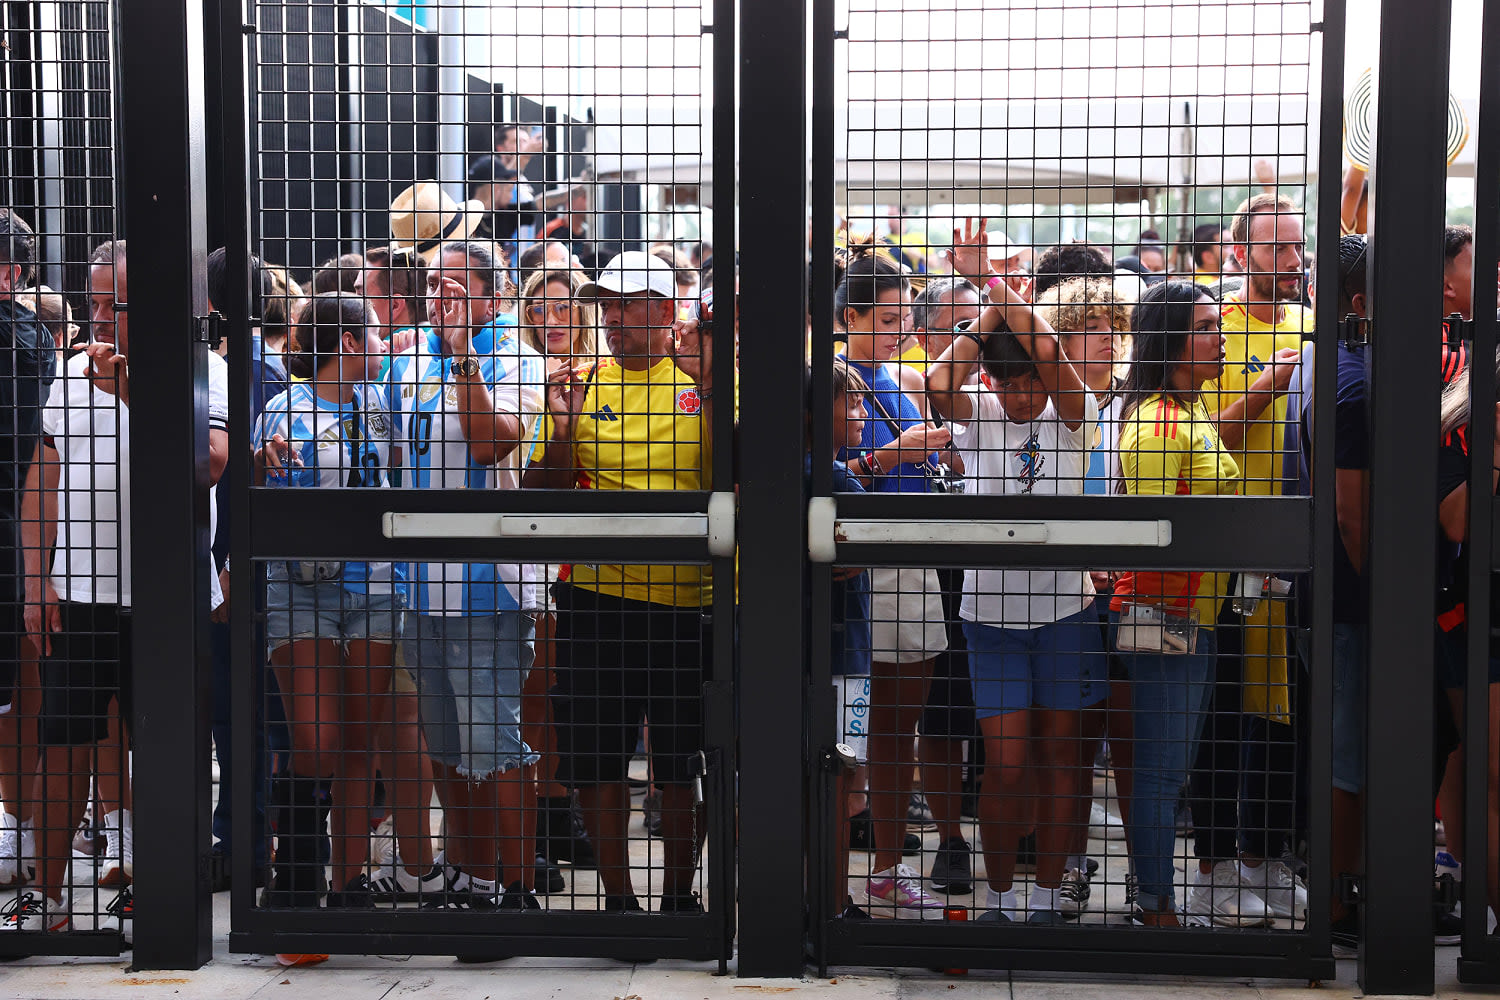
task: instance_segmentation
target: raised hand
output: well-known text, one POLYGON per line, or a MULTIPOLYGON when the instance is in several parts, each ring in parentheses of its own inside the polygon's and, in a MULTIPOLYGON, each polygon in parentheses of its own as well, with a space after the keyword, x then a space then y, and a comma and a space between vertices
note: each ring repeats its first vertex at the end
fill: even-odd
POLYGON ((563 368, 549 374, 546 390, 547 409, 552 420, 554 437, 570 438, 577 419, 581 413, 587 391, 587 382, 581 378, 577 369, 563 368))
POLYGON ((672 342, 671 352, 675 365, 701 389, 711 391, 713 379, 712 365, 713 351, 712 333, 703 330, 696 320, 685 320, 674 323, 676 335, 672 342))
POLYGON ((979 278, 990 271, 989 244, 987 232, 987 218, 978 219, 976 228, 974 219, 966 217, 963 227, 954 229, 954 246, 944 253, 955 274, 969 279, 977 284, 979 278))
POLYGON ((1301 349, 1288 347, 1277 351, 1272 360, 1273 382, 1275 391, 1279 393, 1286 391, 1301 359, 1301 349))

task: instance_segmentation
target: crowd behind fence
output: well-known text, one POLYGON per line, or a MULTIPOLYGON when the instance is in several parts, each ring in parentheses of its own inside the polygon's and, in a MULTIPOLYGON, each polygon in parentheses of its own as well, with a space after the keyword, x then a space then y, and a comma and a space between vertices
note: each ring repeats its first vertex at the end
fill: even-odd
MULTIPOLYGON (((731 212, 734 187, 693 124, 682 141, 650 131, 642 159, 601 178, 583 146, 610 131, 574 105, 628 96, 676 107, 683 93, 567 92, 557 106, 441 81, 431 37, 364 7, 353 57, 343 7, 261 5, 250 163, 252 249, 216 248, 204 266, 210 310, 243 317, 248 342, 220 341, 205 372, 212 563, 202 568, 213 627, 214 891, 249 871, 255 911, 647 913, 692 917, 734 908, 732 884, 709 877, 735 802, 705 706, 721 651, 737 641, 738 566, 619 555, 588 560, 401 557, 330 522, 339 558, 230 553, 233 491, 488 491, 553 503, 561 491, 732 492, 714 456, 738 457, 769 398, 740 396, 737 284, 743 246, 714 248, 705 192, 731 212), (347 149, 357 88, 361 123, 403 128, 452 96, 471 114, 460 150, 407 134, 405 151, 347 149), (253 639, 253 707, 232 705, 233 620, 253 639), (250 720, 252 760, 232 760, 231 726, 250 720)), ((817 650, 787 650, 831 697, 834 718, 788 719, 787 737, 831 758, 822 911, 845 923, 887 919, 1306 932, 1321 915, 1339 957, 1358 949, 1367 743, 1366 708, 1370 436, 1368 155, 1351 132, 1337 235, 1315 231, 1308 145, 1257 150, 1250 108, 1245 172, 1231 177, 1229 149, 1199 157, 1220 179, 1153 188, 1111 181, 1109 200, 1087 198, 1094 180, 1057 176, 1054 188, 1086 193, 1066 217, 997 207, 993 177, 940 189, 925 154, 920 185, 882 180, 881 165, 962 127, 880 123, 911 102, 856 88, 886 27, 874 7, 849 14, 843 203, 784 252, 807 264, 804 379, 788 399, 831 400, 831 414, 807 410, 786 504, 818 493, 927 495, 920 519, 941 520, 947 495, 1023 498, 1043 532, 1080 531, 1077 546, 1131 546, 1144 521, 1103 530, 1048 516, 1055 498, 1089 498, 1091 517, 1128 519, 1133 497, 1311 498, 1317 449, 1333 450, 1334 564, 1256 565, 1259 523, 1223 523, 1241 554, 1234 566, 1032 565, 996 557, 835 566, 803 624, 817 650), (1331 595, 1333 659, 1317 662, 1310 633, 1316 596, 1331 595), (1314 337, 1317 302, 1336 302, 1338 344, 1314 337), (1334 366, 1337 401, 1315 408, 1315 367, 1334 366), (1313 240, 1338 243, 1333 274, 1312 268, 1313 240), (1330 752, 1332 788, 1314 786, 1309 762, 1330 752), (1312 741, 1316 712, 1331 716, 1332 750, 1312 741), (1332 798, 1330 828, 1311 822, 1315 797, 1332 798), (1317 672, 1332 674, 1331 704, 1311 697, 1317 672), (1328 871, 1309 866, 1316 837, 1330 844, 1328 871)), ((6 552, 0 663, 0 933, 39 940, 89 933, 129 946, 133 922, 132 585, 132 464, 150 460, 149 427, 131 433, 129 277, 150 282, 154 261, 131 257, 111 192, 117 170, 94 134, 39 140, 21 102, 3 119, 16 167, 0 207, 0 516, 6 552), (76 143, 88 153, 50 170, 48 155, 76 143)), ((1433 731, 1433 945, 1458 944, 1465 859, 1483 855, 1487 883, 1464 894, 1464 906, 1500 905, 1500 706, 1492 657, 1486 735, 1469 730, 1471 414, 1493 403, 1472 393, 1475 231, 1450 224, 1442 235, 1443 306, 1411 340, 1411 366, 1442 374, 1436 521, 1438 588, 1415 596, 1410 624, 1434 642, 1433 731), (1483 801, 1465 789, 1470 753, 1487 760, 1483 801), (1487 816, 1483 841, 1466 843, 1472 810, 1487 816)), ((675 25, 648 43, 707 92, 693 26, 675 25)), ((108 130, 109 79, 81 55, 66 78, 84 81, 91 128, 108 130)), ((1312 127, 1308 52, 1284 50, 1278 68, 1300 78, 1303 131, 1312 127)), ((1044 151, 1028 145, 1029 195, 1042 203, 1044 151)), ((458 960, 496 962, 509 952, 475 939, 458 960)), ((1115 124, 1106 131, 1128 144, 1155 126, 1115 124)), ((739 662, 736 684, 755 684, 755 664, 739 662)), ((271 546, 283 525, 253 523, 271 546)), ((1268 4, 1305 20, 1307 4, 1268 4)))

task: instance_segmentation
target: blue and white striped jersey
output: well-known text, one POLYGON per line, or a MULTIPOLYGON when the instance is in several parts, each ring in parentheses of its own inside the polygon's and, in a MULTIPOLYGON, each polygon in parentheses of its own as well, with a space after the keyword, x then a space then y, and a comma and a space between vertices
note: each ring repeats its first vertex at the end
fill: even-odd
MULTIPOLYGON (((318 398, 311 383, 300 381, 268 402, 253 431, 253 447, 262 447, 279 433, 291 446, 292 454, 302 462, 279 476, 267 476, 267 485, 302 488, 388 487, 393 433, 393 423, 385 387, 366 384, 356 385, 352 402, 342 405, 318 398)), ((352 592, 384 595, 404 588, 406 564, 346 561, 343 565, 342 585, 352 592)))
MULTIPOLYGON (((443 353, 440 335, 429 329, 421 331, 415 346, 391 360, 390 385, 398 444, 403 448, 404 485, 418 488, 445 489, 518 489, 521 467, 542 424, 546 372, 543 357, 519 341, 513 325, 492 324, 473 336, 472 346, 497 410, 520 417, 524 441, 497 465, 478 465, 471 456, 458 412, 458 389, 451 372, 451 357, 443 353)), ((410 568, 412 609, 430 615, 477 615, 509 610, 537 609, 537 567, 525 564, 435 562, 415 564, 410 568)))

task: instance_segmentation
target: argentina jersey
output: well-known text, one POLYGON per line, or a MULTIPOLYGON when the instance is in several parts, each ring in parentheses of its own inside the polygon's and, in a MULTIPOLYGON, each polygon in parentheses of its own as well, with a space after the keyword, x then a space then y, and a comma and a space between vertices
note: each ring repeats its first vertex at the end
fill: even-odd
MULTIPOLYGON (((267 486, 304 488, 388 487, 393 428, 386 390, 380 386, 361 384, 353 388, 353 401, 341 405, 318 397, 311 382, 298 382, 269 401, 255 425, 252 442, 259 449, 279 434, 290 444, 292 460, 282 475, 267 474, 267 486)), ((405 567, 401 564, 346 561, 342 565, 341 585, 352 592, 384 595, 404 587, 405 567)))
MULTIPOLYGON (((459 392, 439 335, 431 329, 422 329, 414 346, 391 360, 390 389, 395 414, 397 442, 403 450, 404 482, 411 487, 433 489, 517 489, 520 484, 521 462, 530 454, 541 425, 546 375, 544 358, 520 342, 513 326, 491 325, 472 336, 472 348, 497 410, 520 417, 523 441, 496 465, 482 465, 472 458, 460 419, 459 392)), ((532 564, 435 562, 413 564, 407 574, 412 584, 411 607, 420 613, 435 615, 477 615, 537 608, 537 570, 532 564)))

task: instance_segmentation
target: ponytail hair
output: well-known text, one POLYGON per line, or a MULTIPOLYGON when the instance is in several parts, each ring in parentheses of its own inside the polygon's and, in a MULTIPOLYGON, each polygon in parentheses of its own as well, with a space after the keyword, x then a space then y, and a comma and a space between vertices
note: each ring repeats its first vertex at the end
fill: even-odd
POLYGON ((288 374, 301 379, 312 379, 320 366, 341 353, 341 343, 345 332, 354 335, 357 341, 363 343, 366 329, 378 321, 364 298, 347 292, 325 292, 308 299, 297 314, 295 348, 289 353, 288 374))
POLYGON ((910 280, 901 265, 897 263, 884 246, 873 243, 854 243, 849 246, 845 259, 845 266, 834 296, 835 320, 838 327, 848 330, 847 313, 851 310, 862 317, 873 309, 882 293, 893 290, 906 291, 910 290, 910 280))

